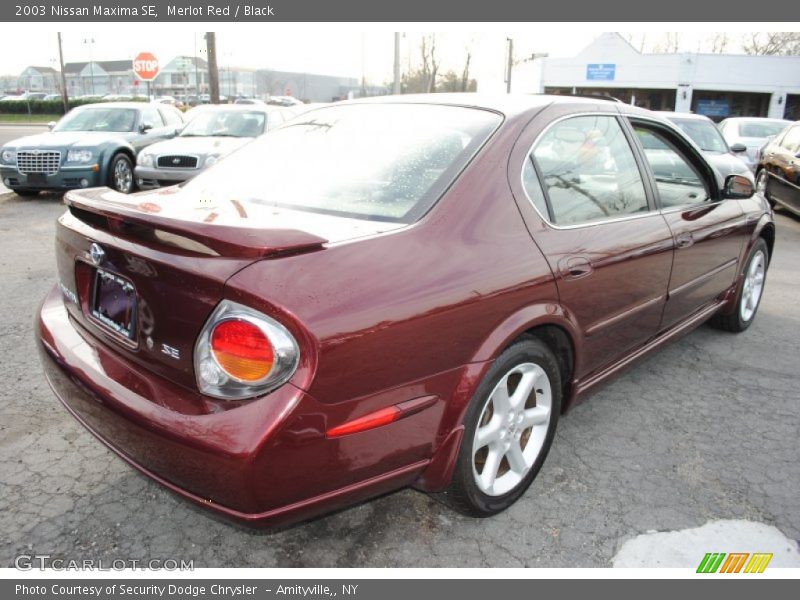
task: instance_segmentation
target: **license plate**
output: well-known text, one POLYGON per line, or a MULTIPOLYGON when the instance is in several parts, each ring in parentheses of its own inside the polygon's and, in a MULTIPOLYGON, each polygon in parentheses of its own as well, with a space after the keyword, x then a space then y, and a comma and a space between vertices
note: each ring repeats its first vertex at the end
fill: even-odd
POLYGON ((133 339, 135 330, 136 301, 135 288, 130 281, 113 273, 98 268, 95 275, 94 290, 91 307, 91 315, 105 326, 116 333, 129 339, 133 339))
POLYGON ((33 185, 43 185, 47 183, 47 178, 46 174, 42 173, 31 173, 27 175, 27 183, 33 185))

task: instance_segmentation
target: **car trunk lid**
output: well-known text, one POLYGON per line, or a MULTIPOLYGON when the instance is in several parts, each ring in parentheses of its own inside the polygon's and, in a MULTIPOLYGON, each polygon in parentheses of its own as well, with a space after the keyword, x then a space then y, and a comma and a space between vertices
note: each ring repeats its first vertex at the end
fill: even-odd
POLYGON ((146 195, 126 196, 103 188, 68 193, 64 200, 69 209, 59 220, 57 231, 57 258, 60 283, 70 315, 92 335, 142 366, 165 376, 184 386, 194 388, 193 347, 200 330, 214 308, 222 298, 225 283, 233 274, 255 261, 321 250, 327 240, 309 232, 282 226, 246 227, 214 222, 214 209, 185 213, 170 210, 163 195, 150 198, 146 195))

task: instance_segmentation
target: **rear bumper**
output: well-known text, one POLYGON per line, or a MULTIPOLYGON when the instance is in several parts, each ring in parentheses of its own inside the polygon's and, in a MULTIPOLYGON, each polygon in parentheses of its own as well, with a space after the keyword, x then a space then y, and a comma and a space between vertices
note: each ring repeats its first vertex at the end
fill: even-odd
POLYGON ((285 525, 325 513, 413 483, 430 463, 430 443, 419 442, 420 428, 434 431, 441 413, 428 410, 381 429, 332 440, 325 437, 328 408, 289 384, 268 395, 236 408, 215 413, 204 412, 201 396, 141 370, 92 338, 69 318, 59 289, 55 286, 40 307, 37 329, 41 359, 49 385, 70 413, 102 442, 137 470, 190 501, 243 524, 259 527, 285 525), (365 457, 365 446, 374 450, 365 457))
POLYGON ((7 187, 11 189, 26 189, 46 191, 51 190, 67 190, 102 186, 100 171, 92 170, 91 166, 73 169, 63 169, 52 175, 47 175, 44 182, 31 182, 28 175, 20 173, 16 168, 7 166, 0 166, 0 181, 7 187))

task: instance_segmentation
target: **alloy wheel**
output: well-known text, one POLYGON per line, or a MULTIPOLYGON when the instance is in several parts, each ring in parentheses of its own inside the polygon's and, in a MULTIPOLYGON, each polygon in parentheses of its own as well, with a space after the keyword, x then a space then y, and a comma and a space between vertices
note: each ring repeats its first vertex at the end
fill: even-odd
POLYGON ((133 175, 131 166, 125 159, 119 159, 114 166, 114 181, 116 190, 123 193, 128 193, 132 190, 133 182, 133 175))
POLYGON ((552 389, 550 381, 544 369, 535 363, 525 363, 514 366, 502 377, 489 396, 482 410, 473 442, 472 455, 473 475, 478 488, 487 496, 500 496, 511 491, 524 480, 544 447, 552 412, 552 389))
POLYGON ((748 322, 753 317, 758 305, 763 290, 766 268, 766 257, 763 251, 759 250, 754 254, 750 263, 744 280, 740 305, 740 314, 741 318, 744 322, 748 322))

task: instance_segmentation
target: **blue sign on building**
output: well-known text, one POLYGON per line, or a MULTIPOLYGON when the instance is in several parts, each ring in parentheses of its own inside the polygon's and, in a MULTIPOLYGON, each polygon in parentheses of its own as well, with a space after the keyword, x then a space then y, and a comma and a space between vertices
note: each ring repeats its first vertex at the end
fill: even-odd
POLYGON ((728 100, 707 100, 698 100, 696 106, 696 113, 710 117, 727 117, 730 111, 728 100))
POLYGON ((586 75, 586 80, 603 81, 613 81, 615 77, 616 64, 587 64, 586 75))

